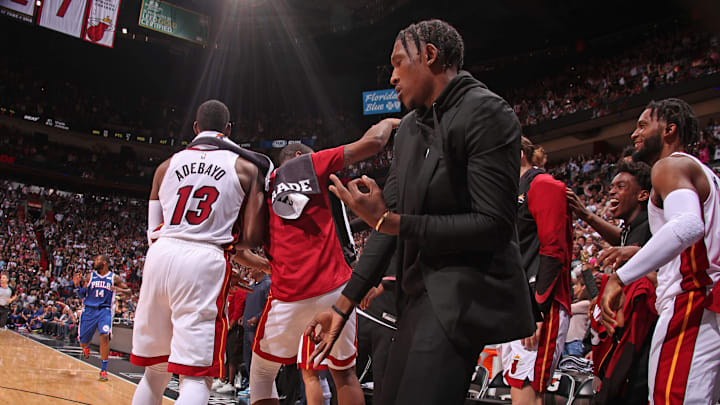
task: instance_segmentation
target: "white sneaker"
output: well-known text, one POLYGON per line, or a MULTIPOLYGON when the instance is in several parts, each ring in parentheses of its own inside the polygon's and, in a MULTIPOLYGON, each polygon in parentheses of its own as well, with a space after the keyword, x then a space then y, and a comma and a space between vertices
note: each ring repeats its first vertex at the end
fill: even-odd
POLYGON ((214 390, 218 393, 230 393, 234 392, 235 388, 232 384, 227 383, 223 383, 223 385, 216 389, 214 390))
POLYGON ((220 379, 215 379, 211 387, 212 390, 215 390, 220 387, 224 384, 222 380, 220 379))

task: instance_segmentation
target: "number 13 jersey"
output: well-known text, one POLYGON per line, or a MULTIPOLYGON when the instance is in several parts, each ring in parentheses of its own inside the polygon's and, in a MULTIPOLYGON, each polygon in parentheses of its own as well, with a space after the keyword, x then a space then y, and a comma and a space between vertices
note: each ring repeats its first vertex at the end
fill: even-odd
MULTIPOLYGON (((152 233, 151 238, 169 237, 192 241, 222 245, 233 241, 232 228, 238 218, 245 194, 241 186, 236 172, 235 165, 238 155, 234 152, 198 145, 198 147, 185 149, 173 155, 160 187, 159 198, 163 212, 163 223, 160 229, 152 233)), ((229 142, 222 134, 204 132, 195 137, 210 136, 218 136, 229 142)))

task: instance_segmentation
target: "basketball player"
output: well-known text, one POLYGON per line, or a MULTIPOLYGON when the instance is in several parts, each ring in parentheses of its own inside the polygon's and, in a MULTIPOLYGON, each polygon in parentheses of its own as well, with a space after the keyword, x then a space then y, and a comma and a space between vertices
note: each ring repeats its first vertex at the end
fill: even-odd
POLYGON ((610 334, 625 323, 623 287, 658 269, 656 306, 659 315, 651 344, 648 379, 650 404, 716 404, 720 396, 720 314, 720 291, 714 287, 720 276, 720 182, 710 169, 686 152, 688 147, 697 142, 699 138, 697 118, 689 105, 680 99, 666 99, 657 102, 652 101, 641 114, 631 138, 635 146, 634 160, 644 161, 652 165, 652 190, 648 207, 648 219, 653 236, 630 260, 607 280, 602 298, 602 321, 610 334))
POLYGON ((89 358, 89 344, 96 330, 98 331, 100 338, 101 371, 99 377, 99 381, 108 381, 107 370, 109 351, 109 343, 111 336, 115 293, 129 294, 130 290, 118 275, 111 272, 109 268, 109 259, 104 255, 96 255, 93 264, 93 271, 86 277, 84 286, 81 286, 81 278, 80 273, 73 274, 73 281, 77 296, 83 300, 84 308, 80 317, 78 332, 78 339, 82 348, 84 358, 89 358))
POLYGON ((564 184, 554 179, 532 163, 536 148, 529 139, 521 137, 521 161, 517 224, 523 265, 529 281, 534 291, 533 297, 539 312, 536 316, 537 330, 532 337, 503 344, 501 348, 504 378, 511 387, 512 404, 542 404, 542 395, 551 380, 563 350, 568 329, 571 300, 570 283, 570 264, 572 240, 571 216, 566 200, 566 188, 564 184))
MULTIPOLYGON (((328 194, 329 176, 345 167, 368 158, 382 151, 390 136, 392 130, 399 123, 399 119, 386 119, 373 126, 356 142, 317 152, 302 144, 287 145, 280 153, 280 167, 272 174, 271 183, 269 234, 265 250, 270 261, 272 278, 271 291, 257 327, 250 369, 250 395, 252 404, 278 404, 278 394, 274 382, 281 364, 299 364, 305 385, 307 402, 312 405, 322 404, 323 396, 317 369, 307 365, 307 354, 313 351, 307 339, 301 339, 306 326, 318 310, 326 308, 336 301, 353 271, 345 260, 333 221, 328 194), (307 190, 307 194, 283 192, 307 190)), ((355 372, 356 344, 356 322, 354 311, 323 368, 329 368, 337 388, 339 404, 359 404, 364 402, 362 391, 355 372)))
POLYGON ((224 377, 225 339, 228 327, 225 309, 231 271, 228 252, 222 246, 231 244, 238 250, 260 245, 264 232, 264 174, 272 167, 268 157, 240 148, 229 139, 231 128, 228 108, 218 100, 209 100, 199 106, 193 128, 196 136, 189 146, 161 164, 156 171, 150 196, 148 218, 150 246, 143 271, 143 280, 134 322, 132 363, 147 368, 133 398, 133 404, 159 404, 172 372, 180 375, 179 404, 207 404, 213 377, 224 377), (233 225, 240 221, 241 234, 234 238, 233 225))

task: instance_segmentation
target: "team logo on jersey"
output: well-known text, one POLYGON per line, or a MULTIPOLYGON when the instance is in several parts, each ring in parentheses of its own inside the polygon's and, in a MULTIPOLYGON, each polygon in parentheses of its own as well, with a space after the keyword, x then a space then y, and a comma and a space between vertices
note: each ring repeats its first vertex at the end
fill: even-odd
POLYGON ((104 333, 108 333, 110 329, 109 325, 103 325, 102 329, 104 333))
POLYGON ((511 374, 515 374, 517 371, 517 366, 520 361, 520 357, 519 355, 515 355, 513 359, 513 361, 511 365, 511 374))
POLYGON ((521 205, 525 202, 526 196, 525 198, 525 194, 522 194, 518 196, 518 204, 521 205))

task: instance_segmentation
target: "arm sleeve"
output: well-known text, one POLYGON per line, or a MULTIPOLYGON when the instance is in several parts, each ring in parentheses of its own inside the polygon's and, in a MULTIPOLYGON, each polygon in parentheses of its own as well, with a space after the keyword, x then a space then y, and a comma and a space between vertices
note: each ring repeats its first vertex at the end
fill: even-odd
POLYGON ((435 254, 449 254, 470 251, 486 251, 503 248, 512 236, 515 225, 517 194, 519 179, 520 140, 521 130, 518 120, 508 105, 501 100, 493 98, 477 105, 474 109, 468 112, 468 122, 465 128, 465 142, 463 155, 467 157, 466 179, 470 202, 469 212, 449 215, 402 215, 400 223, 400 239, 413 239, 423 248, 429 249, 435 254))
POLYGON ((314 168, 321 187, 324 187, 325 183, 327 183, 330 174, 337 172, 343 169, 344 161, 344 145, 337 147, 323 150, 311 154, 314 168))
MULTIPOLYGON (((373 230, 368 239, 358 262, 342 294, 355 303, 359 303, 370 289, 378 285, 386 271, 396 249, 397 237, 380 233, 373 230)), ((397 178, 395 165, 393 160, 383 192, 383 197, 389 209, 394 212, 397 207, 397 178)))
POLYGON ((162 207, 159 200, 149 200, 148 205, 148 223, 147 234, 148 244, 151 245, 152 241, 151 234, 162 224, 163 220, 163 216, 162 207))
POLYGON ((568 219, 566 194, 564 184, 545 174, 541 174, 534 179, 528 192, 528 208, 536 223, 538 239, 540 243, 539 254, 539 265, 537 277, 535 298, 542 313, 546 314, 550 308, 554 295, 554 290, 563 268, 563 264, 567 256, 568 249, 567 236, 567 229, 568 219))
POLYGON ((686 189, 677 189, 667 195, 664 201, 664 215, 667 222, 650 239, 622 268, 617 271, 617 275, 625 285, 641 278, 650 272, 660 268, 679 255, 686 249, 694 244, 704 236, 704 225, 699 197, 694 190, 686 189))

